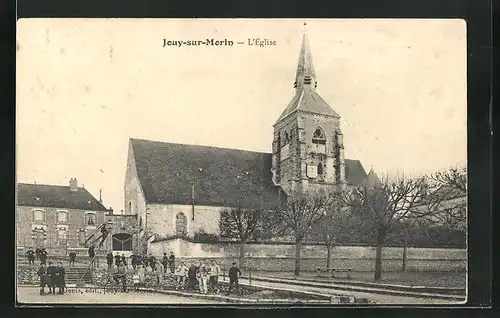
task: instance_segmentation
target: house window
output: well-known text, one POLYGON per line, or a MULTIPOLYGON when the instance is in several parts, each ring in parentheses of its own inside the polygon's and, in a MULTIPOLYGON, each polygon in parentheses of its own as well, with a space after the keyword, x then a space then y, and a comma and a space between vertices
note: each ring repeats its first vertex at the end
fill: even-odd
POLYGON ((60 224, 67 224, 68 222, 68 212, 66 211, 57 211, 57 223, 60 224))
POLYGON ((85 215, 85 225, 88 226, 96 226, 97 224, 97 214, 93 212, 87 212, 85 215))
POLYGON ((326 144, 326 138, 324 133, 322 129, 321 128, 317 128, 314 132, 312 139, 312 142, 315 144, 322 144, 322 145, 326 144))
POLYGON ((36 209, 38 210, 33 210, 32 215, 32 222, 36 224, 45 224, 45 212, 44 210, 40 210, 36 209))
POLYGON ((59 228, 57 232, 57 244, 59 245, 63 245, 63 246, 67 244, 68 237, 67 232, 67 228, 59 228))
POLYGON ((184 213, 181 212, 176 215, 176 234, 179 235, 185 235, 187 231, 187 219, 184 213))

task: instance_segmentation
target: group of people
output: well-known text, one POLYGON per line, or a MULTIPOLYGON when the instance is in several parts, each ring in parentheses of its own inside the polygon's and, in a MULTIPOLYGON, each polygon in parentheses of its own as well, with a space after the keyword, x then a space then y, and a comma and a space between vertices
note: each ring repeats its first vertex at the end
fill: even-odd
MULTIPOLYGON (((207 294, 208 292, 219 293, 218 277, 222 274, 220 267, 214 259, 209 262, 201 260, 198 264, 191 264, 188 268, 183 261, 175 272, 177 279, 177 283, 176 290, 179 289, 197 290, 201 293, 207 294)), ((241 293, 239 286, 238 280, 241 275, 241 271, 235 262, 233 262, 228 274, 230 282, 227 294, 231 292, 232 288, 236 287, 238 293, 241 293)))
POLYGON ((40 264, 46 264, 48 256, 48 252, 43 248, 37 247, 34 252, 34 250, 30 247, 27 251, 26 253, 29 265, 34 265, 35 261, 35 258, 40 261, 40 264))
POLYGON ((48 294, 55 294, 56 287, 58 287, 58 291, 57 294, 64 294, 65 288, 66 287, 65 280, 65 270, 60 260, 55 266, 52 261, 49 261, 49 265, 47 267, 45 263, 41 263, 40 267, 37 273, 40 278, 40 295, 45 295, 45 287, 47 286, 49 289, 48 294))
MULTIPOLYGON (((134 271, 132 276, 132 280, 134 287, 146 286, 146 276, 153 276, 158 287, 162 286, 166 277, 173 275, 176 279, 176 290, 188 290, 206 294, 210 292, 219 293, 219 285, 218 280, 222 272, 220 267, 215 260, 207 261, 202 260, 197 263, 193 263, 188 266, 183 261, 175 268, 175 256, 172 251, 168 257, 166 252, 160 261, 150 254, 145 255, 137 254, 132 254, 129 258, 134 271)), ((122 291, 127 291, 126 281, 128 265, 128 260, 124 254, 120 255, 118 254, 114 255, 110 252, 107 256, 109 279, 122 286, 122 291)), ((238 279, 241 274, 240 270, 234 262, 228 273, 229 279, 229 287, 227 293, 229 294, 234 287, 240 293, 238 279)))
MULTIPOLYGON (((176 282, 176 289, 195 291, 205 294, 210 292, 219 293, 219 284, 218 280, 222 272, 220 267, 215 260, 208 261, 204 260, 187 265, 183 261, 176 267, 175 260, 175 256, 173 252, 168 255, 164 252, 162 258, 158 259, 150 254, 132 254, 127 258, 124 253, 114 255, 110 251, 106 256, 109 281, 121 285, 122 291, 127 291, 127 286, 128 258, 130 258, 130 263, 134 271, 132 278, 133 283, 135 287, 145 286, 146 279, 146 275, 155 277, 156 286, 161 287, 167 275, 169 276, 174 275, 176 282)), ((65 270, 60 261, 56 266, 49 260, 49 266, 46 266, 48 252, 43 248, 37 248, 35 252, 31 247, 27 252, 29 264, 34 264, 35 257, 40 260, 40 266, 38 273, 41 284, 40 294, 45 295, 45 286, 49 287, 49 294, 55 294, 55 287, 59 288, 58 294, 63 294, 65 287, 65 270)), ((241 271, 234 262, 228 273, 229 281, 228 295, 235 286, 238 293, 241 293, 238 282, 241 271)), ((91 264, 95 265, 94 261, 95 253, 93 245, 91 245, 88 252, 91 259, 91 264)), ((75 265, 76 254, 72 251, 69 255, 69 266, 75 265)))
MULTIPOLYGON (((157 266, 163 266, 165 270, 169 269, 172 273, 175 268, 175 257, 172 251, 168 257, 165 252, 161 261, 160 261, 150 254, 132 254, 129 256, 131 265, 134 270, 136 270, 138 266, 142 266, 146 269, 151 268, 151 271, 155 271, 157 266)), ((121 261, 128 268, 128 263, 127 258, 123 252, 120 256, 119 254, 114 255, 110 251, 106 256, 108 268, 113 264, 118 267, 121 261)))

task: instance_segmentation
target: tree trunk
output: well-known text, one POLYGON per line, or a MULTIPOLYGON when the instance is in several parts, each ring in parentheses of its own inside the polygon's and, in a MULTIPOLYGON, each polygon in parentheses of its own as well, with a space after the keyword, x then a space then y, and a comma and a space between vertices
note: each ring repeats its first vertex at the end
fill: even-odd
POLYGON ((405 231, 404 243, 403 252, 402 269, 403 272, 407 271, 406 270, 407 256, 408 234, 406 226, 404 229, 405 231))
POLYGON ((382 251, 383 243, 381 239, 377 240, 376 250, 375 269, 374 279, 375 281, 379 281, 381 279, 382 269, 382 251))
POLYGON ((330 268, 331 266, 331 253, 332 245, 334 244, 328 243, 326 244, 327 250, 327 268, 330 268))
POLYGON ((245 246, 246 242, 244 241, 243 240, 240 244, 239 253, 239 268, 244 269, 242 270, 246 269, 245 260, 245 246))
POLYGON ((299 276, 300 274, 300 255, 301 245, 301 241, 300 239, 296 239, 296 245, 295 262, 295 273, 294 271, 295 276, 299 276))

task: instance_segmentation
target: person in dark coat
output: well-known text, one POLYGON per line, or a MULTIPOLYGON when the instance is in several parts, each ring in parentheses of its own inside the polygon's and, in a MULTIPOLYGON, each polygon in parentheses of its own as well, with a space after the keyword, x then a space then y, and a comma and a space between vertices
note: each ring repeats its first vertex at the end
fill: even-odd
POLYGON ((99 248, 103 246, 106 239, 111 231, 112 223, 112 222, 110 219, 106 225, 106 223, 102 225, 101 226, 101 240, 99 244, 99 248))
POLYGON ((188 270, 188 289, 190 289, 194 290, 198 286, 197 275, 198 268, 196 265, 192 264, 191 265, 188 270))
POLYGON ((118 254, 117 253, 114 257, 115 261, 115 265, 118 267, 120 263, 121 259, 121 256, 118 254))
POLYGON ((41 264, 37 274, 40 278, 40 295, 45 295, 45 286, 48 286, 49 288, 49 294, 50 292, 50 288, 49 281, 47 273, 47 268, 45 264, 41 264))
POLYGON ((126 277, 127 269, 124 263, 122 262, 120 262, 117 270, 118 278, 121 282, 122 287, 122 291, 125 292, 127 291, 126 277))
POLYGON ((39 260, 39 257, 41 253, 41 250, 38 246, 35 250, 36 259, 39 260))
POLYGON ((35 257, 35 253, 31 247, 30 247, 26 253, 27 254, 28 264, 30 265, 34 265, 35 257))
POLYGON ((58 294, 64 294, 65 286, 65 270, 63 266, 62 262, 58 262, 58 266, 57 266, 55 271, 56 279, 54 288, 55 290, 55 287, 58 287, 58 294))
POLYGON ((124 263, 125 267, 127 267, 128 263, 127 265, 127 260, 124 253, 122 253, 120 261, 124 263))
POLYGON ((164 270, 166 271, 168 267, 169 262, 168 259, 167 253, 163 253, 162 262, 163 267, 164 265, 164 270))
POLYGON ((91 245, 88 250, 88 254, 91 261, 91 265, 94 266, 95 262, 95 249, 94 245, 91 245))
POLYGON ((72 251, 72 252, 69 253, 69 266, 72 267, 70 266, 75 265, 76 255, 76 253, 72 251))
POLYGON ((233 266, 230 268, 229 273, 229 278, 230 282, 229 283, 229 287, 227 292, 226 295, 229 295, 233 286, 235 284, 238 294, 241 294, 241 292, 238 281, 239 277, 240 275, 241 277, 241 272, 239 268, 237 266, 235 262, 232 263, 233 266))
POLYGON ((110 265, 113 265, 113 260, 114 258, 112 252, 110 251, 106 256, 106 257, 108 268, 112 266, 110 265))
POLYGON ((130 256, 131 262, 131 264, 134 270, 136 269, 137 263, 137 255, 134 253, 133 252, 130 256))
POLYGON ((46 249, 42 249, 39 256, 40 264, 42 264, 46 265, 47 257, 48 253, 44 250, 46 249))
POLYGON ((172 273, 176 272, 175 271, 175 257, 173 252, 170 252, 169 261, 169 266, 172 273))
POLYGON ((49 261, 49 265, 47 268, 47 272, 49 288, 49 293, 51 294, 55 294, 55 288, 57 280, 56 273, 57 269, 56 268, 53 264, 52 261, 49 261))
POLYGON ((153 271, 157 270, 156 269, 156 258, 150 254, 149 255, 149 264, 153 271))

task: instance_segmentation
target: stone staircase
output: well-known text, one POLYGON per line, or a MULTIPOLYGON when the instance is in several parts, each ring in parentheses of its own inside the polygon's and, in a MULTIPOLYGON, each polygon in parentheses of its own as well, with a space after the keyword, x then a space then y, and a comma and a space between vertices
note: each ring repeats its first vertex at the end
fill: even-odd
POLYGON ((66 285, 77 285, 77 283, 84 284, 93 284, 93 279, 90 270, 86 267, 69 267, 71 268, 66 268, 66 275, 65 279, 66 285), (80 280, 80 282, 77 281, 80 280))

